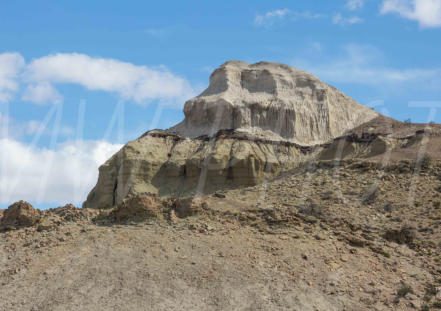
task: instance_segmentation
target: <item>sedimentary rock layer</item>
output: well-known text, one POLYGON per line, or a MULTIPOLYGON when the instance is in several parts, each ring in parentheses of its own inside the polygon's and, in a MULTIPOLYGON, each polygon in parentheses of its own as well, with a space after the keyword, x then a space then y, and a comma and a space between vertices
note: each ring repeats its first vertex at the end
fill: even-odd
MULTIPOLYGON (((104 208, 119 205, 125 198, 146 193, 177 197, 188 194, 206 193, 224 188, 253 185, 275 177, 282 172, 292 169, 315 157, 331 158, 342 149, 338 146, 331 146, 329 152, 324 153, 323 146, 353 128, 378 117, 378 113, 359 104, 334 88, 322 82, 311 74, 278 63, 265 63, 249 64, 237 61, 232 61, 224 64, 211 75, 209 87, 199 96, 188 101, 184 106, 185 120, 166 131, 152 131, 129 143, 101 167, 98 182, 85 203, 85 207, 104 208)), ((364 152, 364 147, 351 145, 342 150, 344 154, 364 152)))
POLYGON ((233 129, 239 132, 244 132, 274 140, 283 140, 306 145, 311 145, 326 142, 333 138, 343 135, 346 131, 371 120, 378 116, 377 112, 358 103, 333 87, 321 81, 312 74, 282 64, 262 62, 253 64, 237 61, 230 61, 215 70, 211 76, 209 87, 200 95, 186 102, 184 108, 185 120, 169 130, 175 131, 181 135, 192 138, 202 135, 212 135, 223 129, 233 129))
POLYGON ((184 195, 210 192, 217 189, 237 187, 257 184, 275 177, 282 171, 292 169, 314 154, 314 150, 291 143, 285 143, 257 140, 252 140, 236 137, 221 136, 211 139, 188 139, 161 131, 153 131, 142 137, 127 144, 115 155, 100 167, 98 183, 89 195, 85 207, 105 208, 120 204, 125 197, 149 193, 177 197, 184 195))

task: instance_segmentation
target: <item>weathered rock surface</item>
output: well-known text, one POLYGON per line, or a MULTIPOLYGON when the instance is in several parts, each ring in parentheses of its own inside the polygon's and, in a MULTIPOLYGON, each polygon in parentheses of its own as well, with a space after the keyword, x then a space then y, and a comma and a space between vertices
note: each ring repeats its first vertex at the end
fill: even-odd
POLYGON ((99 179, 97 184, 88 197, 83 207, 96 208, 107 208, 121 204, 126 197, 148 193, 171 197, 179 197, 183 195, 212 192, 222 188, 231 188, 254 185, 273 178, 283 171, 293 169, 316 153, 308 148, 303 148, 294 144, 284 144, 260 141, 246 140, 228 137, 218 137, 212 140, 196 139, 187 139, 157 131, 130 142, 109 160, 100 167, 99 179))
POLYGON ((114 211, 114 215, 116 222, 133 221, 143 221, 150 218, 156 219, 161 215, 163 208, 163 204, 157 197, 153 196, 140 196, 132 197, 125 199, 119 207, 114 211))
MULTIPOLYGON (((190 194, 213 192, 218 189, 254 185, 273 178, 282 172, 296 168, 302 163, 319 155, 323 148, 319 143, 328 143, 347 131, 379 116, 375 111, 361 105, 309 73, 277 63, 259 63, 251 65, 243 62, 232 61, 224 64, 211 75, 209 87, 199 96, 188 101, 184 106, 185 120, 166 131, 152 131, 129 143, 101 167, 98 182, 87 198, 84 207, 97 208, 107 208, 120 205, 125 198, 148 193, 174 197, 190 194)), ((332 157, 332 151, 322 157, 332 157)))
POLYGON ((230 129, 274 140, 283 140, 306 145, 320 144, 342 135, 348 130, 373 119, 380 114, 358 103, 333 87, 321 81, 312 74, 282 64, 263 62, 252 64, 239 61, 229 61, 214 71, 210 78, 210 85, 202 94, 186 102, 184 108, 185 120, 171 129, 183 136, 194 138, 201 135, 212 135, 221 130, 230 129))
POLYGON ((18 201, 10 206, 5 210, 0 222, 0 228, 12 228, 27 227, 32 226, 38 222, 40 218, 40 212, 33 207, 30 203, 23 201, 18 201))

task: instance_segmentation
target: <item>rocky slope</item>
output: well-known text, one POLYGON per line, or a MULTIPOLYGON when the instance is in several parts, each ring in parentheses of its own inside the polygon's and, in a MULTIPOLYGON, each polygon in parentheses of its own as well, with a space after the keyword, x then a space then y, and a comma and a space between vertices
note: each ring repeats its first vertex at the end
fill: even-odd
POLYGON ((179 196, 200 193, 208 193, 218 190, 258 184, 296 167, 317 156, 323 151, 323 146, 353 128, 380 117, 378 113, 361 105, 309 73, 281 64, 263 62, 251 65, 243 62, 233 61, 224 64, 211 75, 209 87, 199 96, 188 101, 184 106, 185 120, 166 131, 152 131, 129 143, 101 167, 97 184, 88 197, 84 207, 107 208, 120 204, 125 198, 145 193, 153 193, 162 196, 179 196))
POLYGON ((302 310, 437 310, 441 305, 441 226, 440 191, 441 161, 427 159, 422 163, 404 159, 388 165, 373 160, 345 160, 336 165, 335 161, 318 161, 264 184, 219 192, 214 195, 176 199, 165 199, 146 195, 126 200, 119 207, 105 210, 75 208, 70 206, 44 211, 35 211, 23 202, 15 204, 0 222, 0 310, 302 310))

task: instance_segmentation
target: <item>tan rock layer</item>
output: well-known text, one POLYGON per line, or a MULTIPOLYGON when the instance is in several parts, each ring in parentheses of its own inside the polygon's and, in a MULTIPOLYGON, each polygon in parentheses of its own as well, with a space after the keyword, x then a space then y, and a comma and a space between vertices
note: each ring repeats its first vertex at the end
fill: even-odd
POLYGON ((171 129, 183 136, 194 138, 201 135, 212 135, 223 129, 230 129, 276 140, 284 140, 305 145, 312 145, 326 142, 343 134, 348 130, 358 126, 379 116, 377 112, 358 103, 333 87, 321 81, 312 74, 282 64, 262 62, 253 64, 237 61, 229 61, 214 71, 210 78, 210 85, 202 94, 186 102, 184 108, 185 120, 171 129))
POLYGON ((254 185, 276 176, 282 171, 292 169, 315 153, 294 144, 244 140, 234 138, 220 137, 211 140, 201 139, 190 140, 174 135, 167 135, 163 132, 156 131, 129 143, 102 166, 99 171, 99 179, 95 188, 90 193, 84 206, 95 208, 105 208, 120 204, 128 196, 146 193, 158 194, 162 196, 181 196, 185 194, 205 193, 221 188, 235 187, 247 185, 254 185))
POLYGON ((179 197, 190 195, 215 192, 216 190, 255 185, 272 179, 282 174, 312 161, 364 157, 387 156, 387 151, 401 144, 406 144, 414 138, 394 139, 375 134, 365 135, 350 135, 341 137, 330 143, 308 147, 298 145, 294 143, 256 139, 250 139, 240 133, 230 132, 221 132, 213 138, 203 137, 196 139, 188 139, 163 131, 156 130, 145 134, 140 138, 129 143, 103 165, 100 168, 99 180, 85 202, 84 207, 93 208, 107 208, 120 205, 125 198, 149 193, 165 197, 179 197))

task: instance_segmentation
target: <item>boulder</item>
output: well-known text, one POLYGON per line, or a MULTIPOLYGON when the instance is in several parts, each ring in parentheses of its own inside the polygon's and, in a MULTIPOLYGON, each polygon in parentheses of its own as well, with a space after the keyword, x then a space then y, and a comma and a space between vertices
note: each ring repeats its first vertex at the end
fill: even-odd
POLYGON ((185 218, 191 216, 192 216, 203 213, 203 211, 207 209, 207 204, 199 197, 188 197, 186 198, 182 198, 176 199, 173 205, 174 210, 176 214, 179 218, 185 218))
POLYGON ((140 195, 127 198, 115 209, 114 213, 115 221, 118 222, 133 221, 135 222, 153 218, 154 219, 160 217, 163 211, 163 202, 155 196, 147 195, 140 195))
POLYGON ((0 226, 4 228, 9 228, 14 227, 12 228, 29 227, 35 225, 39 221, 40 217, 40 211, 36 210, 30 203, 23 201, 18 201, 10 206, 5 210, 0 222, 0 226))

